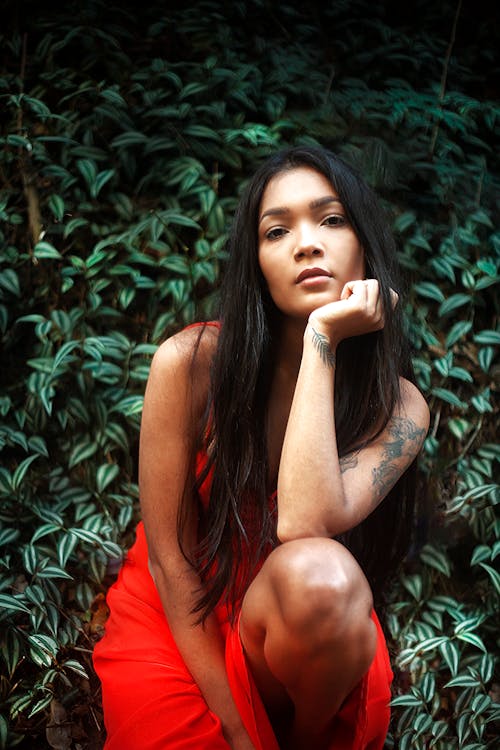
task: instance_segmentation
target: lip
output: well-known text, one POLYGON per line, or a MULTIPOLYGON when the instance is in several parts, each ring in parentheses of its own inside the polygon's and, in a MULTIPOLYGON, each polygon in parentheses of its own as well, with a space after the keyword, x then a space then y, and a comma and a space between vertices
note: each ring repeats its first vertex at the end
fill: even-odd
POLYGON ((306 279, 314 277, 325 277, 332 278, 331 274, 323 268, 315 267, 310 267, 303 270, 297 277, 295 283, 298 284, 306 279))

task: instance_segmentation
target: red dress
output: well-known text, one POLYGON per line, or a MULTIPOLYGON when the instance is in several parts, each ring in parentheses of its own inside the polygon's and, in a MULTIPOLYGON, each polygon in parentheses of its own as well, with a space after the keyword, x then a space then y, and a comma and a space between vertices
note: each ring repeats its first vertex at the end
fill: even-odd
MULTIPOLYGON (((210 711, 179 654, 165 616, 160 599, 148 569, 148 555, 144 529, 141 522, 137 529, 137 539, 128 554, 117 581, 107 594, 110 611, 105 634, 94 650, 94 666, 102 682, 104 715, 107 734, 106 750, 228 750, 218 717, 210 711)), ((376 654, 368 672, 347 699, 337 717, 332 738, 331 750, 381 750, 388 729, 391 671, 385 641, 377 617, 372 613, 379 634, 376 654)), ((248 669, 239 636, 237 621, 233 629, 228 624, 224 607, 219 607, 216 612, 226 644, 226 668, 233 696, 245 726, 257 750, 278 750, 278 745, 264 707, 248 669)))
MULTIPOLYGON (((116 582, 109 590, 107 599, 110 610, 104 636, 94 648, 94 666, 102 684, 103 705, 107 737, 105 750, 230 750, 223 735, 219 718, 211 712, 179 653, 169 627, 157 590, 149 572, 147 545, 143 525, 139 522, 135 543, 128 553, 116 582)), ((331 750, 382 750, 390 717, 389 705, 392 676, 385 640, 377 617, 374 612, 372 616, 377 628, 378 643, 375 657, 366 675, 348 697, 337 715, 332 733, 331 750)), ((248 733, 257 750, 280 750, 261 699, 248 668, 239 635, 238 620, 230 627, 225 606, 219 606, 215 611, 226 646, 226 671, 235 702, 248 733)), ((200 489, 202 503, 208 500, 209 480, 200 489)))

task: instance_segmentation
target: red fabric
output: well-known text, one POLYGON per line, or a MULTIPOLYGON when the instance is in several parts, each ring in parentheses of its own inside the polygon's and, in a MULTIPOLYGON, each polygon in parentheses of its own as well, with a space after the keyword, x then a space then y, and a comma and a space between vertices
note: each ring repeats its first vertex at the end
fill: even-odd
MULTIPOLYGON (((105 721, 108 738, 104 750, 228 750, 218 718, 210 711, 178 652, 163 611, 160 599, 148 569, 146 540, 142 523, 138 525, 136 542, 129 552, 118 579, 107 594, 110 613, 104 638, 95 646, 94 665, 102 683, 105 721)), ((388 727, 391 673, 384 637, 375 614, 378 633, 378 647, 374 661, 361 683, 351 694, 337 716, 330 750, 377 750, 382 748, 388 727)), ((217 613, 226 642, 226 668, 232 692, 244 723, 257 750, 278 750, 278 746, 264 707, 248 670, 237 627, 230 628, 226 620, 226 613, 221 607, 217 613)))

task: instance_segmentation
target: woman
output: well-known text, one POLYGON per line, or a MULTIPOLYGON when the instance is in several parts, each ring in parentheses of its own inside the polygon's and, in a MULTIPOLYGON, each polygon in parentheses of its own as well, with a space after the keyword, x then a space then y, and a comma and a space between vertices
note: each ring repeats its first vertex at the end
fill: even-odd
POLYGON ((118 580, 109 593, 110 616, 105 637, 96 647, 95 664, 102 681, 108 750, 184 748, 250 750, 349 750, 382 748, 388 725, 391 674, 383 635, 373 609, 372 590, 393 570, 411 520, 411 472, 406 471, 419 451, 428 426, 428 408, 411 380, 398 300, 394 244, 370 189, 342 160, 319 148, 297 148, 276 154, 258 170, 240 202, 229 243, 230 257, 222 291, 221 322, 189 327, 165 342, 154 357, 145 397, 140 446, 140 486, 143 523, 118 580))

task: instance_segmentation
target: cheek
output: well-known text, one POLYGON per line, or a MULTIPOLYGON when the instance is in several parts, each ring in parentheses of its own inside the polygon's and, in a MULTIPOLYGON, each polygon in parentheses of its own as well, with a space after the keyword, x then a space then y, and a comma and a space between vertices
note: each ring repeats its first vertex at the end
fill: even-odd
POLYGON ((272 288, 274 281, 273 276, 277 275, 276 274, 276 269, 275 264, 271 263, 269 257, 263 253, 259 253, 259 257, 258 255, 260 269, 264 278, 264 280, 268 288, 272 288))
POLYGON ((358 278, 366 278, 366 264, 364 251, 360 248, 356 248, 356 250, 353 254, 352 261, 352 270, 354 275, 358 278))

